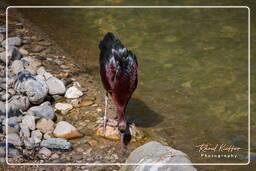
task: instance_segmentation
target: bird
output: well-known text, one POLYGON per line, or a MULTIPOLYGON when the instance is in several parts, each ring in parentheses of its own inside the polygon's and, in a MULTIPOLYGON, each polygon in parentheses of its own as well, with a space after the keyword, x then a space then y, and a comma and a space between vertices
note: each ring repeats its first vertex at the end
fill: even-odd
POLYGON ((101 80, 106 91, 105 96, 105 109, 103 122, 104 126, 104 130, 106 130, 107 120, 107 115, 108 95, 110 95, 116 107, 117 114, 115 118, 117 119, 117 126, 119 131, 121 135, 120 138, 121 150, 123 153, 125 144, 124 143, 124 135, 127 128, 127 123, 125 118, 126 108, 129 101, 133 93, 137 87, 138 81, 138 65, 136 55, 132 51, 125 48, 118 37, 112 33, 108 32, 99 43, 100 54, 99 57, 100 72, 101 80))

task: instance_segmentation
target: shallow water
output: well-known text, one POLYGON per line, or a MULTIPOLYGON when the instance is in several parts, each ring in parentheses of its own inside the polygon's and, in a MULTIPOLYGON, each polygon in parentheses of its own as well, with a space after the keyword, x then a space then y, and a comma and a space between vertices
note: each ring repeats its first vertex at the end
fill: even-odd
MULTIPOLYGON (((145 130, 150 136, 159 141, 166 142, 171 146, 185 152, 193 162, 231 162, 235 163, 242 162, 247 162, 246 155, 248 144, 247 138, 248 132, 248 25, 247 21, 248 13, 247 8, 239 9, 129 9, 26 9, 21 11, 41 28, 67 52, 73 57, 75 61, 87 71, 94 75, 100 85, 98 62, 98 43, 106 32, 112 32, 119 36, 124 45, 135 53, 138 59, 139 67, 139 84, 129 104, 127 111, 127 117, 145 130), (216 144, 233 144, 242 148, 239 152, 240 156, 236 159, 225 159, 205 158, 201 157, 196 146, 203 143, 216 144)), ((70 5, 65 0, 63 5, 70 5)), ((251 96, 256 96, 253 91, 251 96)), ((74 1, 79 4, 80 0, 74 1)))

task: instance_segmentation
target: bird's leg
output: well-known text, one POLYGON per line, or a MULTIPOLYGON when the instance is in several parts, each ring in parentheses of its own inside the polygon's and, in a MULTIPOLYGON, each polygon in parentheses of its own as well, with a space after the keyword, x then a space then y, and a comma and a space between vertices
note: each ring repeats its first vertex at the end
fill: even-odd
POLYGON ((107 118, 107 114, 108 102, 108 94, 106 91, 105 100, 105 107, 104 120, 103 122, 104 126, 103 124, 104 128, 104 135, 106 131, 107 118))
POLYGON ((125 149, 124 139, 125 133, 123 132, 121 132, 120 143, 121 147, 121 151, 119 152, 121 152, 121 156, 125 155, 124 154, 124 150, 125 152, 124 147, 125 149))

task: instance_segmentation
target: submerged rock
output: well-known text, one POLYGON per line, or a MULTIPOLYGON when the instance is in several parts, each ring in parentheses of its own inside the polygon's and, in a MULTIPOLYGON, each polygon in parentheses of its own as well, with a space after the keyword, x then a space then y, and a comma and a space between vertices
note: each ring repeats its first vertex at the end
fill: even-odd
POLYGON ((34 53, 39 53, 45 49, 45 47, 38 45, 36 45, 32 47, 31 51, 34 53))
MULTIPOLYGON (((96 135, 104 137, 108 139, 117 140, 121 139, 120 138, 120 133, 117 126, 117 121, 112 119, 109 119, 107 123, 106 129, 104 129, 104 127, 103 123, 100 126, 96 131, 96 135)), ((126 134, 131 135, 131 141, 136 141, 142 139, 144 136, 143 132, 137 128, 134 124, 129 124, 129 128, 126 132, 126 134)), ((102 122, 104 121, 100 121, 102 122)))
POLYGON ((72 109, 73 109, 73 106, 71 104, 65 103, 56 103, 55 106, 56 110, 62 111, 60 112, 65 115, 66 114, 72 109))
POLYGON ((47 101, 43 103, 39 106, 35 106, 30 108, 29 111, 30 112, 31 112, 36 116, 40 118, 48 118, 53 119, 55 118, 55 114, 53 109, 50 104, 51 103, 47 101))
POLYGON ((20 72, 18 75, 18 79, 16 85, 16 90, 20 93, 24 93, 28 96, 29 100, 32 104, 38 104, 42 102, 44 100, 48 93, 48 88, 45 82, 31 75, 28 71, 23 71, 25 72, 20 72))
POLYGON ((69 139, 79 137, 83 136, 81 135, 83 134, 79 133, 75 127, 69 123, 65 121, 62 121, 58 122, 54 131, 53 134, 55 137, 69 139))
POLYGON ((71 143, 66 140, 62 138, 48 138, 47 140, 43 140, 41 143, 41 146, 44 147, 51 149, 60 150, 70 151, 72 148, 71 143))
POLYGON ((141 165, 136 165, 124 166, 120 169, 123 171, 130 171, 149 170, 160 171, 164 170, 169 171, 174 171, 178 170, 183 171, 196 171, 196 170, 193 166, 189 165, 164 165, 167 164, 182 163, 186 163, 191 164, 191 162, 186 154, 178 150, 176 150, 168 146, 165 146, 155 141, 151 141, 137 148, 131 153, 126 161, 127 164, 132 163, 137 163, 141 165), (143 163, 149 163, 160 164, 158 165, 143 165, 143 163))

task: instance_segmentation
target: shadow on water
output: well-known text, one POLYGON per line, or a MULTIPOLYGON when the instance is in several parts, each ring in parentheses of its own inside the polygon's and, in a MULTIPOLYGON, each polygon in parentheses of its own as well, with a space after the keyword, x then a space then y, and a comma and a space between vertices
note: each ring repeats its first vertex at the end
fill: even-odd
POLYGON ((131 98, 128 105, 126 111, 127 115, 127 119, 130 123, 131 122, 135 123, 136 126, 143 127, 153 127, 159 124, 163 121, 164 117, 160 115, 154 111, 149 108, 144 102, 139 99, 131 98))

